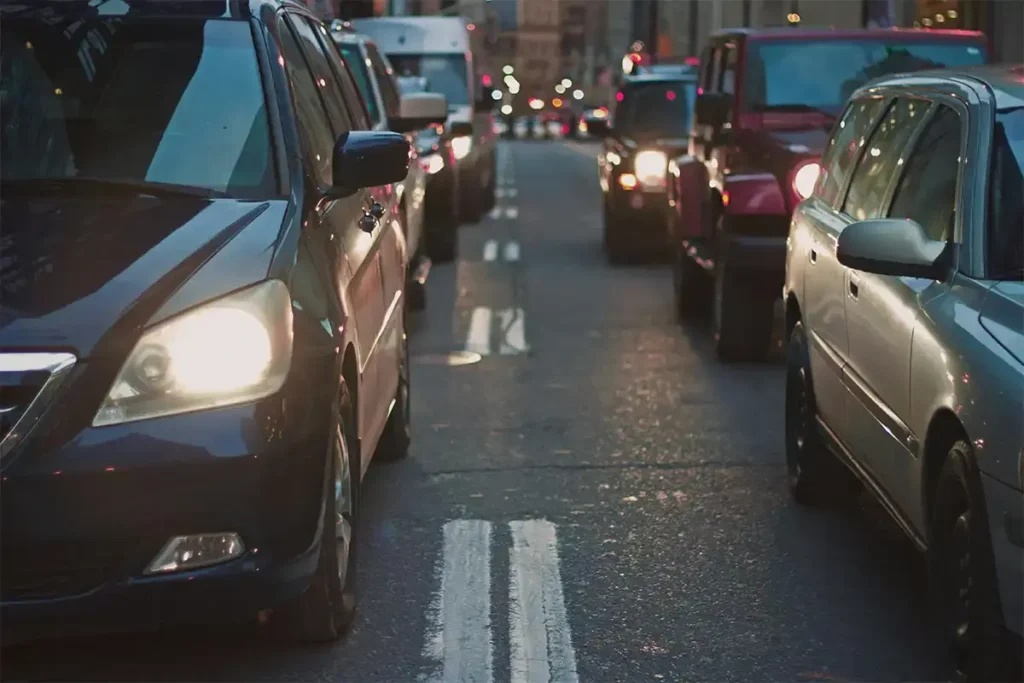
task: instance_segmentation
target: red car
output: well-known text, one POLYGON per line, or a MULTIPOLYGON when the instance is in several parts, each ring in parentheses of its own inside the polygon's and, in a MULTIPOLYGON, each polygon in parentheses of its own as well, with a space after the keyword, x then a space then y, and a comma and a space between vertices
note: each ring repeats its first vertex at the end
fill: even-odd
POLYGON ((850 93, 871 80, 891 73, 980 64, 987 62, 987 41, 981 32, 883 29, 842 31, 787 28, 724 31, 712 37, 702 56, 695 115, 689 138, 688 153, 669 163, 669 233, 675 252, 673 260, 674 286, 678 314, 683 319, 712 301, 716 350, 722 361, 758 360, 768 352, 774 321, 774 305, 784 282, 786 238, 793 208, 812 193, 822 170, 818 164, 830 132, 850 93))

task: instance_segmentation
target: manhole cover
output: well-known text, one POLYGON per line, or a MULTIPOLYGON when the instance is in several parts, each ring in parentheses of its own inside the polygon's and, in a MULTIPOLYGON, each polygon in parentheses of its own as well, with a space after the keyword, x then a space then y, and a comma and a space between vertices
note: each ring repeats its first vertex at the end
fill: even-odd
POLYGON ((448 353, 430 354, 419 355, 413 358, 418 364, 433 365, 441 365, 453 367, 468 365, 480 362, 483 357, 479 354, 474 352, 464 351, 453 351, 448 353))

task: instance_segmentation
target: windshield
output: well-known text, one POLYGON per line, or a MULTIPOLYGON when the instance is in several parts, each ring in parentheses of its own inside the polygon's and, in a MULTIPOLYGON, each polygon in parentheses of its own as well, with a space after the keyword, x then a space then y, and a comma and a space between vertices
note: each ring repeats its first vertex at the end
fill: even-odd
POLYGON ((993 164, 990 178, 989 253, 989 269, 995 279, 1024 279, 1024 203, 1021 192, 1024 187, 1024 108, 997 114, 993 140, 993 164))
POLYGON ((749 47, 744 89, 744 108, 749 111, 763 111, 794 106, 810 107, 837 114, 854 90, 870 80, 887 74, 925 69, 974 65, 987 62, 983 46, 960 42, 926 43, 897 43, 879 40, 849 40, 787 41, 751 42, 749 47))
POLYGON ((339 48, 357 84, 359 90, 365 102, 372 121, 376 122, 380 121, 378 105, 369 79, 368 65, 358 45, 349 43, 338 43, 339 48))
POLYGON ((250 28, 246 22, 211 20, 145 22, 95 17, 84 22, 50 23, 5 19, 0 34, 0 171, 3 181, 88 178, 95 180, 149 182, 203 188, 239 197, 264 197, 276 194, 269 129, 264 106, 264 95, 250 28))
POLYGON ((389 54, 388 58, 397 77, 419 76, 424 78, 426 91, 443 94, 446 98, 450 106, 468 105, 470 101, 468 83, 468 68, 465 56, 461 54, 427 55, 389 54))
POLYGON ((638 140, 671 137, 686 137, 689 132, 692 106, 696 93, 696 83, 687 81, 668 81, 630 86, 623 91, 623 98, 616 108, 614 118, 615 133, 638 140))

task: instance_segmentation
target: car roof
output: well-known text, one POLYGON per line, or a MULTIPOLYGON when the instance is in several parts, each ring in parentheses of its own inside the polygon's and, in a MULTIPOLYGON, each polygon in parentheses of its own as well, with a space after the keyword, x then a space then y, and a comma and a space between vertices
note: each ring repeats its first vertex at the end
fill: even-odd
POLYGON ((855 95, 880 87, 915 87, 939 84, 943 82, 957 82, 968 87, 983 88, 991 92, 998 110, 1014 109, 1024 107, 1024 65, 983 65, 939 70, 928 70, 910 73, 896 74, 876 79, 858 89, 855 95))
POLYGON ((918 29, 896 28, 854 29, 836 29, 832 27, 767 27, 765 28, 737 28, 720 30, 711 36, 712 40, 725 39, 742 36, 752 39, 813 39, 890 38, 898 36, 900 40, 915 40, 926 41, 938 39, 961 39, 967 41, 985 40, 983 32, 954 29, 918 29))

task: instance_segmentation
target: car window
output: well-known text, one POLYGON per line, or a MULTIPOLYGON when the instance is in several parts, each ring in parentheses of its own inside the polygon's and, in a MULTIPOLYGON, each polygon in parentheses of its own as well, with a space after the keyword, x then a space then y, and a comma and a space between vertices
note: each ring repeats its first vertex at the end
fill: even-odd
POLYGON ((894 194, 889 213, 890 217, 911 219, 920 224, 931 239, 945 241, 952 239, 956 212, 956 200, 961 144, 961 124, 959 116, 953 109, 941 105, 936 114, 916 142, 914 149, 903 166, 904 170, 894 194))
POLYGON ((640 142, 669 137, 684 138, 689 132, 695 96, 695 85, 689 81, 640 82, 623 88, 623 100, 617 104, 614 125, 616 133, 640 142))
POLYGON ((465 53, 455 53, 451 54, 388 54, 396 76, 417 76, 426 78, 428 92, 440 93, 446 97, 449 107, 470 105, 469 64, 465 53))
POLYGON ((64 179, 162 183, 206 189, 241 198, 261 198, 278 194, 272 140, 252 31, 244 21, 168 18, 158 25, 130 17, 94 18, 82 28, 88 41, 62 21, 44 22, 5 16, 0 43, 0 173, 5 180, 64 179))
POLYGON ((291 15, 290 19, 299 43, 309 65, 322 100, 327 110, 335 139, 344 133, 352 130, 352 122, 341 93, 340 86, 331 67, 311 23, 304 17, 299 15, 291 15))
POLYGON ((368 66, 359 46, 351 43, 341 43, 339 47, 347 63, 368 109, 370 118, 375 126, 384 120, 379 107, 371 84, 368 66))
POLYGON ((898 169, 900 158, 909 139, 916 128, 915 123, 921 119, 931 103, 923 100, 903 98, 896 100, 885 113, 881 121, 863 148, 860 160, 853 174, 843 210, 857 221, 879 217, 887 191, 894 174, 898 169))
POLYGON ((710 77, 708 85, 705 89, 705 92, 718 92, 722 69, 723 48, 716 47, 713 53, 711 67, 710 77))
POLYGON ((297 124, 306 156, 310 164, 314 179, 321 184, 331 185, 331 167, 334 145, 336 140, 319 94, 321 88, 314 82, 312 73, 305 61, 299 44, 289 25, 281 18, 278 22, 278 33, 281 53, 285 61, 285 68, 291 89, 297 124))
POLYGON ((850 104, 834 130, 822 159, 822 171, 816 194, 829 204, 835 204, 848 178, 860 151, 883 104, 882 98, 856 100, 850 104))
POLYGON ((725 48, 724 67, 722 71, 719 89, 722 93, 729 94, 735 94, 735 87, 736 73, 738 58, 738 47, 734 45, 730 45, 725 48))
POLYGON ((375 73, 384 103, 389 116, 397 116, 399 111, 399 96, 394 81, 393 69, 385 61, 372 43, 368 43, 366 47, 372 68, 375 73))
POLYGON ((988 270, 990 278, 1024 280, 1024 193, 1024 108, 997 113, 993 139, 988 226, 988 270))
POLYGON ((336 45, 321 22, 312 22, 313 28, 327 58, 332 71, 340 87, 354 130, 368 130, 372 127, 370 123, 365 103, 355 84, 350 70, 341 57, 336 45))

